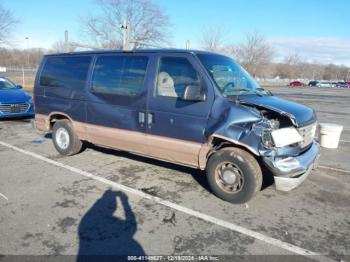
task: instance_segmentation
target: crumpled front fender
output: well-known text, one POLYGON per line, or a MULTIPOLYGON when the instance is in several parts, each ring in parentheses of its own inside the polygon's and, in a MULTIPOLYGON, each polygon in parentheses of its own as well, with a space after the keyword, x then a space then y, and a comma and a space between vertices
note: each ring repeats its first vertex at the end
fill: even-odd
POLYGON ((218 114, 215 118, 215 109, 214 112, 214 116, 211 123, 209 123, 208 134, 209 140, 215 138, 219 138, 226 141, 236 144, 245 148, 255 155, 259 155, 259 152, 261 144, 261 134, 263 129, 259 127, 262 122, 262 117, 259 111, 253 108, 230 102, 226 103, 222 101, 222 104, 216 106, 225 109, 221 110, 221 114, 218 114))

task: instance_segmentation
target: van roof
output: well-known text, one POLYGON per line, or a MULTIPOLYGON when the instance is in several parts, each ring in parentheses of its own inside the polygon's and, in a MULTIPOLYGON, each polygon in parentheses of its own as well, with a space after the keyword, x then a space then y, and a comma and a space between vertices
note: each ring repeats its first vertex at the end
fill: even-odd
POLYGON ((95 54, 99 54, 120 53, 179 53, 200 54, 215 54, 214 52, 210 52, 201 50, 183 49, 139 49, 127 51, 123 50, 115 49, 111 49, 113 50, 104 50, 84 51, 73 52, 59 53, 55 53, 45 55, 47 56, 68 55, 87 55, 91 54, 91 55, 95 54))

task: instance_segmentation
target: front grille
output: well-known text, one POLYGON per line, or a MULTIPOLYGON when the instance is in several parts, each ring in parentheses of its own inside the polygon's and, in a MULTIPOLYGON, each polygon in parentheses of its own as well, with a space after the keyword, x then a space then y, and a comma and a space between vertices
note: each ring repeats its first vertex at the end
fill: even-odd
POLYGON ((305 127, 299 128, 298 129, 299 134, 301 135, 303 139, 299 144, 302 147, 300 148, 304 148, 306 147, 312 143, 315 137, 317 125, 317 123, 315 123, 305 127))
POLYGON ((23 113, 27 111, 29 107, 29 104, 25 103, 20 103, 16 104, 0 104, 0 112, 4 114, 10 114, 23 113))

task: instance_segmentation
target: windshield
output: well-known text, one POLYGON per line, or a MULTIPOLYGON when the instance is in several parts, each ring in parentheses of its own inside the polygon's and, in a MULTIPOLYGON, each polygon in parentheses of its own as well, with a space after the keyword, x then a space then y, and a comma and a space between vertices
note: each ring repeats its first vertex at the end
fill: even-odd
POLYGON ((2 78, 0 78, 0 90, 7 90, 14 89, 18 89, 18 87, 13 83, 6 79, 2 78))
POLYGON ((209 54, 197 54, 202 63, 210 74, 212 78, 216 84, 219 90, 224 97, 236 96, 245 95, 251 95, 253 94, 261 96, 269 94, 265 90, 261 88, 253 78, 237 63, 232 59, 228 57, 219 55, 209 54))

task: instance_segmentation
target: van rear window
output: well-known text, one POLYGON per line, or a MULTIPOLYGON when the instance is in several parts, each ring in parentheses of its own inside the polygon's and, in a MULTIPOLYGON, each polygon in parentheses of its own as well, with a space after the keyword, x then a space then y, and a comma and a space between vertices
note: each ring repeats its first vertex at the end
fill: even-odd
POLYGON ((92 91, 96 93, 121 95, 124 96, 134 96, 140 94, 143 90, 144 80, 149 57, 139 56, 101 56, 97 59, 93 75, 92 86, 92 91))
POLYGON ((82 89, 84 88, 91 60, 90 56, 69 56, 64 57, 48 57, 46 61, 40 77, 40 85, 50 87, 65 87, 75 89, 82 89))

